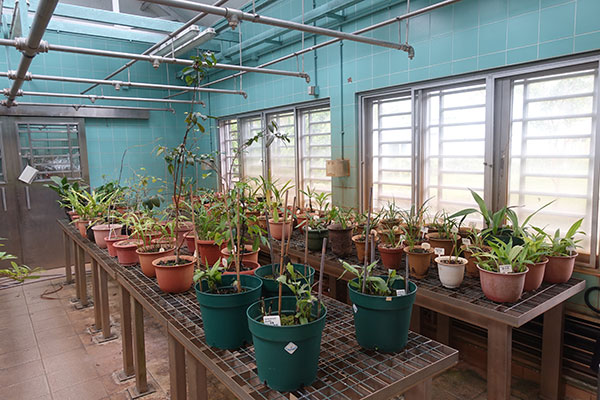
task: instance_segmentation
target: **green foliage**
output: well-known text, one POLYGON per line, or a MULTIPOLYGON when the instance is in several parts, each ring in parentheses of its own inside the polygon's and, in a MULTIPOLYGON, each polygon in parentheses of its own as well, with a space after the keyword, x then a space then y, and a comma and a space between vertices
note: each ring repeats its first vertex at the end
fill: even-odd
POLYGON ((161 194, 165 189, 161 187, 157 187, 164 183, 164 180, 158 177, 150 176, 145 173, 146 169, 142 167, 139 172, 133 170, 133 177, 129 180, 128 189, 125 195, 125 199, 130 209, 135 210, 141 209, 147 212, 150 212, 160 207, 161 204, 164 199, 161 194))
POLYGON ((314 302, 319 300, 311 293, 311 287, 307 278, 299 272, 295 270, 292 264, 288 263, 286 267, 287 273, 279 276, 276 280, 281 283, 287 286, 296 298, 296 312, 294 316, 294 324, 307 324, 313 320, 312 311, 314 302))
POLYGON ((391 229, 401 223, 403 215, 402 214, 402 210, 398 207, 396 205, 393 201, 388 201, 385 207, 382 208, 380 212, 381 225, 387 229, 391 229))
POLYGON ((67 177, 61 177, 53 176, 49 179, 51 179, 52 183, 44 184, 44 188, 45 187, 49 188, 54 191, 60 196, 58 201, 61 206, 68 209, 72 207, 68 200, 68 196, 72 189, 77 192, 83 191, 87 186, 77 181, 70 183, 67 177))
POLYGON ((210 69, 217 63, 217 59, 212 52, 205 52, 197 56, 192 56, 191 58, 194 62, 194 65, 185 67, 182 71, 182 78, 188 86, 197 86, 207 75, 210 69))
POLYGON ((367 277, 364 293, 362 290, 365 273, 365 267, 357 265, 352 265, 342 260, 342 264, 344 271, 338 279, 340 279, 347 271, 358 278, 356 281, 352 280, 349 284, 358 291, 365 294, 380 296, 387 296, 394 293, 393 286, 396 281, 403 279, 397 275, 396 270, 392 269, 388 270, 388 275, 385 280, 381 277, 372 275, 372 270, 377 266, 378 262, 376 261, 366 267, 367 277))
POLYGON ((194 282, 200 282, 200 289, 202 289, 202 281, 206 281, 209 291, 213 293, 217 293, 218 287, 222 281, 222 272, 226 269, 222 265, 222 261, 218 260, 211 268, 207 265, 205 270, 197 269, 194 274, 194 282))
POLYGON ((415 244, 419 241, 421 234, 420 230, 424 223, 424 217, 427 212, 429 199, 426 199, 421 206, 417 206, 414 204, 407 210, 401 210, 400 214, 403 223, 401 227, 404 232, 406 240, 409 244, 411 243, 415 244))
POLYGON ((119 220, 126 225, 129 226, 132 231, 132 235, 143 241, 143 247, 151 245, 151 234, 155 232, 159 232, 164 236, 173 236, 177 230, 172 229, 168 231, 165 226, 160 224, 151 216, 141 212, 129 212, 120 217, 119 220))
POLYGON ((483 269, 495 272, 499 272, 499 265, 510 265, 514 273, 525 271, 528 264, 533 264, 532 260, 528 258, 528 252, 523 245, 514 245, 511 238, 507 244, 498 238, 493 238, 488 244, 491 248, 491 252, 474 252, 473 254, 478 261, 478 265, 483 269))
POLYGON ((346 229, 352 226, 353 212, 351 208, 340 207, 338 206, 333 206, 331 209, 329 219, 334 223, 340 225, 342 229, 346 229))
POLYGON ((79 216, 82 220, 89 221, 93 224, 103 220, 103 216, 107 213, 114 197, 118 195, 119 191, 113 192, 103 193, 92 190, 91 192, 83 191, 76 191, 72 187, 66 195, 66 200, 63 205, 68 204, 79 216))
POLYGON ((444 239, 453 239, 455 242, 459 229, 457 222, 452 218, 448 214, 448 213, 442 210, 442 211, 437 212, 432 221, 429 225, 429 227, 436 230, 439 235, 439 238, 444 239))
POLYGON ((214 240, 219 245, 221 245, 225 239, 225 233, 227 230, 227 222, 224 216, 223 203, 216 201, 206 204, 198 202, 194 204, 194 220, 196 233, 199 240, 214 240))
POLYGON ((577 245, 582 239, 575 239, 575 234, 580 234, 584 235, 585 233, 579 230, 583 222, 583 218, 574 222, 565 235, 566 236, 561 236, 560 229, 556 230, 553 235, 548 234, 539 228, 534 228, 538 234, 543 235, 549 242, 549 255, 554 256, 570 256, 572 251, 581 246, 577 245))
POLYGON ((527 259, 531 260, 534 264, 542 261, 546 256, 550 254, 550 248, 546 240, 546 235, 535 231, 535 233, 528 233, 524 238, 524 247, 527 253, 527 259))
MULTIPOLYGON (((31 269, 31 268, 25 265, 20 265, 14 261, 10 261, 11 268, 4 269, 0 269, 0 276, 4 276, 22 283, 26 280, 31 279, 36 279, 40 277, 39 275, 33 275, 38 272, 42 272, 40 268, 31 269)), ((15 256, 4 251, 0 251, 0 261, 10 260, 14 260, 17 258, 15 256)), ((0 243, 0 247, 5 245, 0 243)), ((4 240, 2 237, 0 240, 4 240)))

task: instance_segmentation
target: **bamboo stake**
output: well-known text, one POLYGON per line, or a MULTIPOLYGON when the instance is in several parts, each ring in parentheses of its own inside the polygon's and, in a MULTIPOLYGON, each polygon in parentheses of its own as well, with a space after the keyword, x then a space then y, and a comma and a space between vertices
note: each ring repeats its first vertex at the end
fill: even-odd
POLYGON ((275 259, 273 249, 272 238, 270 230, 269 217, 268 211, 269 210, 265 209, 265 215, 267 230, 269 248, 271 265, 273 266, 273 275, 275 275, 274 270, 275 259))
MULTIPOLYGON (((292 214, 291 219, 292 228, 291 231, 293 235, 293 222, 295 217, 296 211, 296 197, 294 197, 293 202, 292 214)), ((289 254, 289 249, 291 241, 291 233, 290 236, 288 239, 285 253, 286 255, 289 254)), ((284 225, 284 230, 285 228, 285 223, 284 225)))
POLYGON ((304 253, 304 275, 307 279, 308 280, 307 272, 308 268, 307 269, 308 263, 308 217, 305 221, 306 223, 304 227, 304 232, 305 236, 304 241, 305 246, 304 253))
POLYGON ((235 264, 238 293, 241 293, 242 288, 240 278, 240 243, 241 239, 240 230, 240 200, 241 202, 239 190, 236 190, 236 245, 234 251, 234 258, 235 264))
MULTIPOLYGON (((283 262, 284 260, 285 238, 285 231, 286 233, 285 227, 287 216, 288 190, 285 194, 285 203, 283 208, 283 212, 282 235, 280 254, 279 276, 282 276, 284 272, 283 262)), ((282 294, 282 284, 283 283, 279 282, 278 289, 278 314, 281 318, 282 294)))
POLYGON ((200 258, 198 254, 197 245, 197 235, 195 221, 195 212, 194 205, 193 192, 193 188, 191 184, 190 187, 190 199, 191 209, 192 219, 194 238, 194 248, 193 257, 195 257, 196 265, 199 270, 200 268, 200 258))
POLYGON ((323 278, 325 257, 327 245, 327 237, 323 238, 322 248, 322 252, 320 264, 319 278, 318 291, 318 317, 321 317, 322 293, 323 278))
POLYGON ((369 254, 368 250, 370 226, 371 209, 372 205, 373 188, 371 186, 370 190, 368 207, 367 212, 367 218, 365 230, 365 250, 364 267, 363 274, 362 293, 365 293, 366 283, 368 276, 367 268, 368 264, 368 257, 365 255, 369 254))

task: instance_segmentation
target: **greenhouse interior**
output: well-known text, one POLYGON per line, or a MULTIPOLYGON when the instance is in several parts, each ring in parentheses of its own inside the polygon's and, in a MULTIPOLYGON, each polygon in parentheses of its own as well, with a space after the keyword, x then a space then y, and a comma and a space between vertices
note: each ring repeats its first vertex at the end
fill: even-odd
POLYGON ((186 400, 353 400, 600 399, 600 0, 0 0, 0 80, 3 94, 0 104, 0 400, 186 400))

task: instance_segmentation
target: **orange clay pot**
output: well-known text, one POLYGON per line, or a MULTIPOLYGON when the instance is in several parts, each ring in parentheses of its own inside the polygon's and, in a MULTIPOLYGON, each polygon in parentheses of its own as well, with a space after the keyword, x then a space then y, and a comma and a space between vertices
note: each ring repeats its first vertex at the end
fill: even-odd
MULTIPOLYGON (((170 256, 174 254, 175 249, 174 247, 168 248, 162 251, 146 252, 144 251, 145 247, 141 247, 135 250, 139 258, 139 262, 141 267, 142 272, 149 277, 156 277, 155 269, 152 262, 157 259, 166 256, 170 256)), ((148 246, 153 247, 154 246, 148 246)))
POLYGON ((155 269, 157 282, 162 291, 168 293, 178 293, 187 291, 192 287, 194 271, 196 259, 192 256, 180 255, 179 258, 182 264, 178 265, 160 265, 161 262, 175 260, 176 256, 172 255, 155 259, 152 263, 155 269))

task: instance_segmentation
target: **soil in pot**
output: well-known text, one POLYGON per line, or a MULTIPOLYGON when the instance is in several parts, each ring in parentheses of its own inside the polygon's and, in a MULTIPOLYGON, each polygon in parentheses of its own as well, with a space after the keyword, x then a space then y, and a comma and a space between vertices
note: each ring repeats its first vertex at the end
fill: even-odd
MULTIPOLYGON (((454 247, 454 243, 452 239, 441 238, 439 233, 436 232, 432 233, 428 233, 426 236, 427 240, 430 244, 432 248, 444 248, 444 255, 448 256, 453 254, 454 247)), ((460 242, 460 236, 457 235, 457 242, 460 242)))
POLYGON ((464 278, 465 266, 468 262, 467 259, 461 257, 445 256, 441 256, 434 259, 438 266, 438 273, 440 281, 444 287, 454 289, 459 287, 464 278))
POLYGON ((390 247, 386 244, 379 244, 378 249, 380 254, 381 260, 385 268, 390 269, 400 269, 402 265, 402 261, 404 252, 404 246, 396 247, 390 247))
POLYGON ((192 287, 193 281, 193 276, 196 260, 193 256, 179 255, 179 259, 174 255, 157 258, 152 263, 155 269, 157 281, 160 288, 163 292, 170 293, 178 293, 187 291, 192 287))
MULTIPOLYGON (((258 263, 258 256, 259 250, 254 251, 252 245, 244 245, 244 249, 242 250, 240 255, 242 260, 250 261, 258 263)), ((222 258, 225 259, 229 259, 231 255, 229 248, 225 247, 221 250, 222 258)), ((230 262, 233 261, 233 257, 231 257, 230 262)))
POLYGON ((114 248, 114 243, 119 242, 125 240, 129 238, 127 235, 123 235, 119 234, 120 235, 114 235, 111 237, 107 236, 104 238, 105 242, 107 245, 107 250, 110 256, 115 257, 117 257, 117 251, 115 247, 114 248))
POLYGON ((137 239, 127 239, 120 241, 113 244, 114 248, 116 249, 118 261, 121 265, 128 266, 135 265, 139 262, 139 258, 136 252, 137 248, 143 244, 141 240, 137 239))
POLYGON ((527 271, 516 273, 502 273, 490 271, 483 269, 478 266, 480 273, 480 281, 482 290, 487 298, 495 302, 504 303, 504 302, 513 303, 519 300, 523 292, 524 284, 527 271))
POLYGON ((528 265, 528 271, 525 278, 524 289, 525 292, 537 290, 541 285, 543 281, 546 267, 549 258, 545 258, 541 261, 530 265, 528 265))
MULTIPOLYGON (((362 234, 352 236, 352 240, 356 249, 357 256, 360 262, 363 263, 365 259, 365 236, 366 235, 362 234)), ((373 238, 376 246, 377 246, 378 238, 372 233, 369 237, 370 239, 373 238)), ((371 247, 370 247, 372 242, 370 240, 369 244, 369 254, 371 251, 371 247)))
POLYGON ((161 245, 164 247, 171 247, 171 246, 175 247, 176 245, 176 239, 177 238, 168 236, 158 238, 154 239, 151 240, 151 244, 156 244, 161 245))
POLYGON ((322 243, 324 238, 328 237, 329 232, 327 229, 313 230, 309 228, 308 233, 308 249, 311 251, 316 251, 320 252, 322 249, 322 243))
MULTIPOLYGON (((254 274, 263 281, 263 295, 265 298, 278 296, 279 284, 274 278, 273 271, 275 271, 278 277, 279 265, 278 263, 276 264, 271 264, 265 265, 257 269, 254 274)), ((309 266, 294 263, 293 266, 295 271, 308 278, 309 285, 313 285, 314 279, 315 269, 309 266)), ((289 288, 285 285, 282 285, 282 294, 285 296, 292 296, 293 294, 289 288)))
MULTIPOLYGON (((255 271, 260 267, 260 263, 256 262, 242 259, 240 263, 240 275, 255 275, 255 271)), ((226 272, 223 273, 223 275, 236 275, 235 267, 235 263, 230 263, 226 272)))
MULTIPOLYGON (((256 302, 247 309, 247 319, 253 339, 258 376, 261 381, 274 390, 284 392, 297 390, 304 386, 309 386, 315 379, 317 374, 322 332, 325 325, 327 311, 325 307, 321 307, 321 315, 317 315, 317 303, 313 305, 312 313, 314 320, 306 324, 287 326, 277 326, 267 325, 262 322, 261 302, 256 302)), ((296 297, 283 297, 281 315, 285 316, 295 313, 296 305, 296 297)), ((273 314, 278 313, 278 298, 269 298, 265 300, 266 306, 271 308, 273 314)))
MULTIPOLYGON (((275 240, 281 240, 283 232, 283 225, 282 217, 280 217, 278 222, 274 222, 274 219, 269 219, 269 227, 271 235, 275 240)), ((285 229, 286 229, 285 233, 286 241, 291 236, 292 232, 293 222, 288 220, 285 224, 285 229)))
POLYGON ((248 343, 252 343, 252 338, 248 326, 246 311, 249 306, 260 298, 262 286, 262 281, 255 276, 245 275, 240 275, 240 281, 243 291, 239 294, 232 285, 238 278, 234 275, 223 275, 221 283, 218 288, 220 292, 227 291, 221 295, 208 292, 208 285, 206 281, 198 282, 194 286, 198 302, 200 306, 204 328, 206 343, 210 346, 222 349, 237 349, 248 343))
POLYGON ((567 282, 571 278, 574 268, 575 260, 579 253, 575 253, 570 256, 548 256, 548 262, 546 265, 543 281, 554 284, 567 282))
MULTIPOLYGON (((349 297, 353 304, 354 320, 357 341, 361 347, 387 353, 401 351, 406 345, 407 341, 412 309, 416 295, 417 287, 413 282, 409 282, 409 293, 403 295, 377 296, 364 294, 356 290, 349 281, 348 285, 349 297)), ((404 280, 399 280, 394 283, 393 289, 405 289, 404 280)), ((357 277, 352 281, 357 283, 357 277)), ((388 278, 382 275, 383 280, 388 278)))
POLYGON ((166 256, 170 256, 174 254, 175 248, 174 246, 164 246, 160 244, 155 244, 148 246, 143 246, 136 249, 136 252, 138 256, 141 269, 144 274, 149 277, 156 277, 155 269, 152 262, 157 259, 166 256))
POLYGON ((418 279, 422 279, 427 276, 429 267, 431 262, 431 258, 432 254, 434 254, 432 249, 426 250, 420 247, 405 247, 403 251, 406 253, 408 263, 411 277, 418 279))
POLYGON ((106 237, 112 232, 113 237, 116 233, 120 233, 122 226, 121 224, 103 224, 99 225, 96 225, 91 228, 94 234, 94 240, 98 247, 103 248, 107 248, 107 244, 105 240, 105 236, 106 237))
POLYGON ((341 224, 333 224, 328 226, 329 236, 329 242, 332 251, 336 256, 340 257, 344 257, 352 254, 353 250, 352 241, 352 237, 353 227, 342 228, 341 224))

